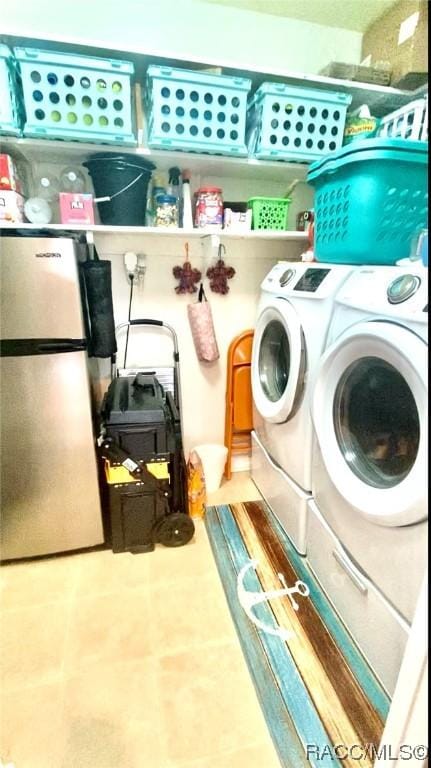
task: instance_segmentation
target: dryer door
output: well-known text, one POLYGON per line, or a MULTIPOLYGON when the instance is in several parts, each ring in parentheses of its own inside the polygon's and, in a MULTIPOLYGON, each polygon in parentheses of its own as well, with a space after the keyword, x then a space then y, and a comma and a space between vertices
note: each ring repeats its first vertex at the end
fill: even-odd
POLYGON ((274 423, 283 423, 293 416, 297 409, 303 393, 306 364, 304 336, 298 316, 288 300, 275 298, 273 304, 264 308, 257 321, 253 342, 251 379, 254 404, 262 417, 267 421, 274 423))
POLYGON ((313 394, 312 415, 324 462, 332 481, 349 504, 376 524, 391 526, 405 526, 427 517, 425 482, 427 466, 427 344, 413 332, 395 323, 372 321, 359 324, 344 332, 322 357, 313 394))

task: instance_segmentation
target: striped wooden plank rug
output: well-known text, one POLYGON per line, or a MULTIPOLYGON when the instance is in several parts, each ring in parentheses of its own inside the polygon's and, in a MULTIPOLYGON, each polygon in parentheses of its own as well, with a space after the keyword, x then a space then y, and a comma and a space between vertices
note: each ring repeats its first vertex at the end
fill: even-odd
POLYGON ((374 761, 372 744, 377 750, 389 707, 389 700, 335 612, 303 558, 297 554, 283 530, 264 502, 248 502, 206 508, 206 526, 222 582, 241 643, 282 766, 286 768, 300 768, 311 765, 315 768, 371 768, 374 761), (238 574, 246 592, 259 593, 283 589, 279 574, 284 578, 286 587, 290 589, 299 580, 307 585, 310 593, 278 596, 270 600, 258 596, 250 611, 263 628, 259 628, 244 610, 245 602, 253 603, 255 598, 238 591, 238 574))

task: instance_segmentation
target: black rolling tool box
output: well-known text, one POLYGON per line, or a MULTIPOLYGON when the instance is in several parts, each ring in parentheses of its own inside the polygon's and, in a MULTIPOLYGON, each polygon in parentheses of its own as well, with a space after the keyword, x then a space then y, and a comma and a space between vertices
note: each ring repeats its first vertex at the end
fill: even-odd
POLYGON ((176 446, 176 427, 179 422, 179 414, 170 392, 166 394, 155 376, 138 372, 135 376, 128 376, 114 379, 107 392, 102 408, 102 412, 107 437, 111 438, 124 451, 133 454, 135 458, 147 461, 156 460, 174 451, 176 446))
POLYGON ((170 546, 179 546, 187 543, 193 536, 194 526, 188 511, 186 468, 183 451, 181 419, 179 407, 179 356, 175 331, 163 322, 151 320, 134 320, 117 327, 156 325, 167 329, 172 335, 174 347, 174 364, 171 377, 172 391, 161 385, 156 372, 143 368, 117 370, 113 360, 113 376, 101 408, 101 434, 99 438, 99 452, 104 461, 104 475, 108 493, 113 552, 138 552, 151 551, 158 542, 170 546))

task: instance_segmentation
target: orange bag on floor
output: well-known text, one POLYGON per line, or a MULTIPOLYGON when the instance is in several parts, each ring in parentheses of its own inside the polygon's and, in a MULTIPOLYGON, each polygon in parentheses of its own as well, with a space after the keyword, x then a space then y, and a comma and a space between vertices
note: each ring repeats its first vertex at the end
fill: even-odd
POLYGON ((191 517, 203 517, 205 513, 206 495, 206 490, 203 466, 200 458, 195 451, 191 451, 189 457, 187 465, 188 491, 189 513, 191 517))

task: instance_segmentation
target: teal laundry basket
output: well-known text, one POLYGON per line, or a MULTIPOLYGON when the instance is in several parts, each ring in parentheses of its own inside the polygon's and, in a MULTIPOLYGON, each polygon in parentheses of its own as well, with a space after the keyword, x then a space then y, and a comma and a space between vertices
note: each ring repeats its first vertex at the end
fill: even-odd
POLYGON ((352 143, 314 163, 310 167, 307 180, 315 189, 315 223, 314 244, 315 256, 318 261, 348 264, 395 264, 398 260, 409 256, 412 237, 420 230, 427 227, 428 203, 427 176, 428 143, 401 139, 374 138, 352 143))

